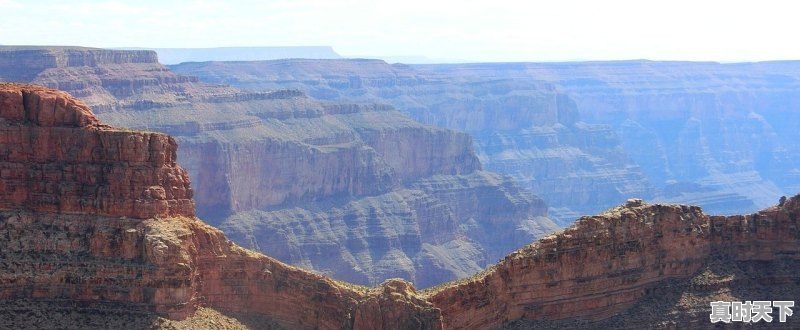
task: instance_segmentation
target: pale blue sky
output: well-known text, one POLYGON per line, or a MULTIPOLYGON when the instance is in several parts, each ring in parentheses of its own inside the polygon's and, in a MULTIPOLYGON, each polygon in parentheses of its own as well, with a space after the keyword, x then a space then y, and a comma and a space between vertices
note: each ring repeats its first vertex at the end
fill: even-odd
POLYGON ((182 0, 98 1, 73 0, 67 1, 0 0, 0 44, 74 45, 100 47, 185 47, 330 45, 342 55, 422 55, 434 58, 448 58, 481 61, 526 61, 630 59, 744 61, 786 59, 800 59, 800 5, 790 1, 729 1, 675 0, 666 1, 602 0, 495 1, 479 0, 443 1, 428 0, 380 1, 345 0, 205 1, 182 0))

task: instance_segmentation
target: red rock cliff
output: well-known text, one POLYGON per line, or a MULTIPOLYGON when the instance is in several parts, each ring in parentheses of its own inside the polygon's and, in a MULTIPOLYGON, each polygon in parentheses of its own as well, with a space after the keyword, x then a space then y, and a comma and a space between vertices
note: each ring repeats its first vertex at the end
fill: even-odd
MULTIPOLYGON (((767 263, 746 275, 761 279, 780 290, 793 290, 798 276, 777 276, 778 271, 769 269, 770 263, 800 261, 800 235, 797 216, 800 212, 800 195, 779 205, 748 216, 706 216, 698 207, 674 205, 647 205, 636 199, 596 216, 584 217, 563 232, 543 238, 531 245, 513 253, 480 276, 428 292, 430 300, 441 310, 446 327, 459 329, 496 328, 515 320, 583 320, 590 323, 614 317, 635 305, 640 307, 645 296, 666 285, 673 279, 690 279, 697 275, 703 267, 722 259, 738 262, 759 261, 767 263)), ((731 294, 755 283, 746 279, 728 280, 718 282, 715 291, 697 301, 685 302, 673 318, 683 317, 687 310, 700 310, 696 315, 691 315, 688 322, 708 321, 708 300, 731 300, 731 294)), ((635 320, 640 326, 653 327, 656 317, 644 315, 635 320)), ((698 284, 682 293, 688 296, 695 295, 698 284)), ((723 266, 727 272, 737 267, 729 262, 723 266)), ((751 293, 737 300, 755 300, 751 293)), ((635 327, 628 318, 625 325, 635 327)))
POLYGON ((0 84, 0 197, 0 299, 3 303, 29 300, 67 304, 65 308, 99 310, 108 304, 123 304, 125 310, 151 312, 173 319, 184 319, 202 306, 242 315, 257 315, 283 327, 303 329, 391 329, 400 327, 441 328, 441 315, 431 304, 418 297, 407 282, 391 281, 376 289, 360 288, 340 283, 281 263, 271 258, 238 247, 217 230, 195 218, 190 186, 185 171, 175 164, 176 143, 164 134, 123 131, 100 124, 88 108, 65 93, 30 85, 0 84))
POLYGON ((0 205, 1 209, 26 209, 39 212, 76 213, 146 218, 194 215, 194 204, 187 173, 175 163, 177 146, 173 139, 163 134, 125 131, 111 128, 100 124, 88 107, 64 93, 33 86, 17 85, 1 85, 0 94, 0 183, 2 187, 0 205))

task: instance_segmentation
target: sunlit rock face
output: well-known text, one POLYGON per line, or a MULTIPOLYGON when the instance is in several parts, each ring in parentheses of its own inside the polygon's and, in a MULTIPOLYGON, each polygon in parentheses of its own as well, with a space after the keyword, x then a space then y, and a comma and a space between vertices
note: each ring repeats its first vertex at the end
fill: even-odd
POLYGON ((179 145, 176 158, 192 180, 198 216, 226 230, 238 243, 276 256, 282 260, 318 270, 337 278, 363 284, 378 284, 391 277, 402 277, 422 288, 473 274, 503 255, 558 227, 547 218, 547 206, 509 177, 483 171, 470 135, 417 122, 391 106, 372 103, 322 102, 309 98, 300 90, 243 91, 233 87, 199 83, 196 78, 179 75, 160 65, 152 52, 61 47, 0 47, 0 65, 17 68, 14 76, 0 70, 0 80, 25 79, 69 91, 91 106, 101 120, 116 126, 169 133, 179 145))
POLYGON ((31 85, 1 84, 0 91, 0 114, 2 122, 0 129, 0 185, 3 189, 0 207, 7 209, 27 209, 38 212, 90 213, 100 215, 129 217, 142 219, 158 217, 183 216, 194 217, 194 204, 187 174, 176 163, 176 144, 173 139, 162 134, 143 132, 132 133, 102 125, 85 104, 76 100, 66 93, 31 85))
MULTIPOLYGON (((591 329, 602 328, 693 327, 708 324, 711 301, 792 300, 800 290, 797 285, 800 247, 797 227, 800 195, 779 204, 749 215, 725 216, 707 216, 697 206, 648 204, 635 199, 595 216, 584 216, 564 231, 544 238, 513 253, 479 276, 428 292, 430 301, 441 310, 446 328, 558 329, 563 328, 591 329)), ((798 320, 787 319, 797 325, 798 320)))

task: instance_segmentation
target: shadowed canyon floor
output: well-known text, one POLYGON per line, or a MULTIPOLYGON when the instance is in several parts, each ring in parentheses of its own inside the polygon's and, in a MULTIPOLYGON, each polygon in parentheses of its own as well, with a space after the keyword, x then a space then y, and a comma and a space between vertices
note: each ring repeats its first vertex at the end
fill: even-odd
MULTIPOLYGON (((234 245, 221 232, 195 218, 186 171, 176 164, 176 142, 167 135, 116 129, 99 123, 85 105, 63 93, 36 86, 0 84, 0 137, 22 137, 40 147, 26 148, 19 144, 2 143, 0 191, 5 202, 0 208, 0 325, 18 327, 51 326, 62 328, 138 326, 159 328, 230 327, 313 329, 426 329, 525 328, 533 326, 590 328, 613 326, 632 328, 667 327, 712 327, 708 320, 709 300, 796 300, 800 276, 797 269, 800 258, 800 194, 754 214, 738 216, 707 216, 696 206, 648 204, 636 199, 595 216, 582 217, 572 227, 539 240, 505 257, 496 265, 475 276, 419 292, 403 280, 390 280, 375 288, 355 286, 304 271, 234 245), (7 170, 30 164, 73 169, 68 171, 7 170)), ((786 327, 796 327, 799 317, 789 317, 786 327)))

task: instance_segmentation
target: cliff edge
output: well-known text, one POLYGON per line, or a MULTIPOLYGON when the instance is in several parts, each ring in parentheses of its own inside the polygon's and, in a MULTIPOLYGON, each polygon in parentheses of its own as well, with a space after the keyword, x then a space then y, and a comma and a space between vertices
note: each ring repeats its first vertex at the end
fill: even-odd
POLYGON ((595 216, 584 216, 566 230, 549 236, 511 254, 492 268, 470 279, 427 291, 430 301, 441 310, 446 328, 605 328, 713 327, 709 320, 710 301, 794 300, 799 292, 800 233, 797 216, 800 212, 800 194, 778 205, 750 215, 728 216, 707 216, 697 206, 648 204, 634 200, 595 216))

